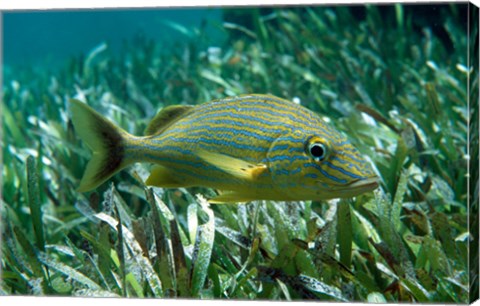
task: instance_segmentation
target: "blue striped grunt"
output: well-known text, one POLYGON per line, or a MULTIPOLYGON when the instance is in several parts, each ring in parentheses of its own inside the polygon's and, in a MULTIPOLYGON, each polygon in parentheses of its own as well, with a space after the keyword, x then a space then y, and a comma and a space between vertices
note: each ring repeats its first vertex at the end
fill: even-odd
POLYGON ((209 201, 213 203, 240 202, 262 199, 286 201, 303 200, 320 200, 343 197, 351 197, 378 188, 377 178, 370 165, 343 135, 323 121, 313 112, 295 103, 270 95, 253 94, 216 100, 195 106, 176 105, 167 107, 158 113, 147 127, 143 136, 134 136, 116 126, 82 102, 71 99, 72 119, 76 132, 93 152, 77 191, 84 192, 94 189, 122 169, 136 162, 146 162, 155 164, 146 182, 147 185, 168 188, 199 186, 214 188, 221 193, 209 201))

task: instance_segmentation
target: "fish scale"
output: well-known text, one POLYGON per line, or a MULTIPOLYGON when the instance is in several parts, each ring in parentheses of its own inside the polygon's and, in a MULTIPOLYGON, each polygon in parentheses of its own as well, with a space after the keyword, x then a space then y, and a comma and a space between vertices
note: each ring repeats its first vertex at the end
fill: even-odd
POLYGON ((370 165, 353 146, 344 135, 322 120, 317 114, 295 103, 270 95, 251 94, 217 100, 195 106, 183 106, 167 107, 154 117, 147 130, 149 135, 133 136, 120 129, 80 101, 72 100, 72 119, 77 132, 94 153, 79 187, 79 191, 87 191, 95 188, 120 170, 136 162, 146 162, 154 165, 146 184, 166 188, 197 186, 214 188, 220 191, 219 196, 209 200, 213 203, 244 202, 260 199, 283 200, 320 200, 341 197, 351 197, 378 187, 377 178, 370 165))

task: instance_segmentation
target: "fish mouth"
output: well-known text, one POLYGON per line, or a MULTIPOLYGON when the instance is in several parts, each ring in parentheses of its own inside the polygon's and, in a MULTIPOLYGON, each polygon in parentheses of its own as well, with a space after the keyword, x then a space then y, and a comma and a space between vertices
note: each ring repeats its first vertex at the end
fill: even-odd
POLYGON ((340 192, 338 193, 353 195, 362 193, 376 189, 379 185, 379 180, 378 176, 370 176, 372 177, 361 178, 353 181, 348 184, 336 186, 334 187, 330 187, 330 191, 335 192, 340 192))
POLYGON ((372 177, 361 178, 353 181, 348 184, 333 186, 329 186, 325 188, 325 184, 321 187, 319 189, 317 193, 317 198, 321 200, 336 198, 348 198, 357 196, 366 192, 372 191, 379 187, 379 176, 370 176, 372 177))
POLYGON ((378 177, 376 176, 372 177, 371 177, 360 179, 355 181, 345 186, 349 189, 362 190, 367 191, 376 189, 379 186, 378 177))

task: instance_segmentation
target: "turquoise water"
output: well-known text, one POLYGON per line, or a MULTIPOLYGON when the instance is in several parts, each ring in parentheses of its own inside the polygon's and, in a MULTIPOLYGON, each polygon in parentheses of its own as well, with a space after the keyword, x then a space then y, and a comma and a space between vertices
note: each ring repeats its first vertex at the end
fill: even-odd
POLYGON ((103 10, 51 11, 7 12, 3 14, 3 58, 6 66, 15 65, 38 65, 42 64, 57 65, 69 58, 87 53, 100 44, 105 43, 113 54, 121 51, 123 44, 133 41, 137 37, 142 37, 153 40, 168 47, 186 39, 192 31, 205 30, 206 35, 205 44, 219 44, 222 40, 222 33, 220 29, 221 15, 221 8, 174 9, 103 10))

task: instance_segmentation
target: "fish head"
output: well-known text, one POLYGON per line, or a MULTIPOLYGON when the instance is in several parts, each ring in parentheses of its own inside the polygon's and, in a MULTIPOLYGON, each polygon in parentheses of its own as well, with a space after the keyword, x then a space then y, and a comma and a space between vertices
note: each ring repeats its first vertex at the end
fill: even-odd
POLYGON ((335 131, 330 131, 329 136, 324 133, 305 131, 293 131, 287 135, 280 136, 270 148, 267 158, 271 172, 273 182, 285 195, 292 199, 301 200, 323 200, 335 198, 349 198, 376 189, 378 185, 378 178, 371 165, 350 142, 346 137, 335 131))

